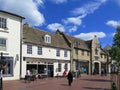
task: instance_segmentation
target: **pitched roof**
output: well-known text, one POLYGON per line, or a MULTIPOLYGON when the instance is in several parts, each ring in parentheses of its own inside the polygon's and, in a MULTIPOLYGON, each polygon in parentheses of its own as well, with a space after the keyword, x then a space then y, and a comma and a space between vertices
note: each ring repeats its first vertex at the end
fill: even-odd
POLYGON ((69 45, 68 45, 63 37, 59 35, 54 34, 41 30, 39 30, 35 28, 29 27, 29 25, 28 24, 24 24, 23 27, 23 42, 35 44, 46 46, 51 47, 61 48, 66 49, 70 49, 69 45), (51 43, 49 44, 50 43, 45 43, 44 38, 45 35, 50 35, 51 37, 51 43))
POLYGON ((57 32, 64 35, 66 39, 67 39, 69 43, 73 43, 74 44, 74 48, 77 48, 86 50, 90 50, 90 40, 89 43, 85 41, 78 38, 73 37, 63 33, 64 32, 60 32, 59 29, 57 32))
POLYGON ((25 19, 25 18, 19 15, 9 12, 2 10, 0 10, 0 12, 8 14, 19 17, 23 19, 25 19))

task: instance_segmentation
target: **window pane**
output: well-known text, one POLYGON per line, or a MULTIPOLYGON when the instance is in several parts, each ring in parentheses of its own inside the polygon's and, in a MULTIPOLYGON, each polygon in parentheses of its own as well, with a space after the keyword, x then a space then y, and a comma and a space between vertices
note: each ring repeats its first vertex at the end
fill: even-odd
POLYGON ((65 64, 65 71, 68 71, 68 64, 65 64))
POLYGON ((64 53, 64 57, 67 57, 67 50, 65 50, 64 53))
POLYGON ((4 59, 2 63, 1 62, 0 64, 2 64, 2 72, 3 76, 6 76, 11 75, 9 76, 13 75, 13 57, 4 57, 4 59))
POLYGON ((32 54, 32 45, 28 44, 27 47, 27 54, 32 54))
POLYGON ((6 18, 1 18, 0 16, 0 28, 7 28, 7 25, 6 18))
POLYGON ((56 52, 56 56, 60 56, 60 49, 57 49, 56 52))
POLYGON ((42 46, 38 46, 38 55, 42 55, 42 46))
POLYGON ((59 62, 58 67, 58 72, 61 72, 61 64, 59 62))
POLYGON ((0 50, 5 51, 6 51, 6 39, 0 38, 0 50))

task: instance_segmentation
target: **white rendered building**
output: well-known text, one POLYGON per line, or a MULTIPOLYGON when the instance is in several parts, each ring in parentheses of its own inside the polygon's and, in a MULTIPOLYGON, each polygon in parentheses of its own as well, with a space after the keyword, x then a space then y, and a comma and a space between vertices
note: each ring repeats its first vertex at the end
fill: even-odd
MULTIPOLYGON (((21 54, 20 46, 21 40, 22 24, 22 19, 24 19, 24 18, 18 15, 4 11, 0 10, 0 53, 2 53, 4 58, 2 62, 2 68, 1 67, 0 69, 2 69, 2 74, 4 80, 12 80, 19 79, 20 77, 20 52, 21 54)), ((1 59, 0 61, 1 63, 1 59)))
POLYGON ((36 72, 40 74, 46 73, 44 72, 47 71, 48 78, 49 77, 53 77, 59 75, 61 76, 66 69, 67 73, 70 69, 70 49, 69 45, 68 45, 63 37, 59 35, 55 34, 51 34, 51 33, 40 30, 34 29, 36 28, 29 27, 29 25, 27 23, 23 25, 23 34, 22 51, 22 59, 23 57, 22 64, 22 71, 21 78, 24 78, 26 73, 27 68, 28 69, 30 70, 35 69, 36 72))

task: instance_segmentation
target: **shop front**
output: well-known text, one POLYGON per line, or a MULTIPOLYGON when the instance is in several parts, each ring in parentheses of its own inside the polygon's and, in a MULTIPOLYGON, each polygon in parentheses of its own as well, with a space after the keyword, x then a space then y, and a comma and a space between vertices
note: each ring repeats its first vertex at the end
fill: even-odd
POLYGON ((78 71, 79 69, 81 73, 84 74, 88 74, 89 72, 89 61, 87 60, 76 60, 76 68, 78 71))

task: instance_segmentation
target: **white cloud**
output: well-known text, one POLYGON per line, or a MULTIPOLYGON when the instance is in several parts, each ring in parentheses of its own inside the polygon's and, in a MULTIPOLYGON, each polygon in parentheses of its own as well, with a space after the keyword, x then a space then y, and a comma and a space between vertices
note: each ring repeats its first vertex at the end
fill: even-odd
POLYGON ((69 30, 70 34, 71 32, 75 32, 77 30, 77 26, 74 26, 70 28, 69 30))
POLYGON ((52 23, 54 24, 50 24, 46 27, 50 30, 55 31, 58 29, 63 32, 65 31, 65 30, 64 26, 58 23, 52 23))
POLYGON ((66 19, 62 20, 65 24, 70 24, 71 23, 75 25, 81 25, 82 24, 82 20, 81 19, 86 16, 84 15, 82 16, 74 17, 70 17, 66 19))
POLYGON ((85 15, 89 14, 94 13, 94 11, 98 9, 101 5, 107 1, 108 0, 97 0, 93 2, 90 2, 86 4, 81 7, 75 9, 71 12, 75 15, 85 15))
POLYGON ((95 35, 99 38, 103 38, 107 35, 105 33, 101 32, 91 32, 89 33, 80 33, 79 35, 75 35, 75 37, 80 38, 84 40, 89 40, 93 39, 95 35))
POLYGON ((38 26, 44 24, 45 20, 43 14, 38 11, 38 6, 42 5, 43 3, 43 1, 41 0, 0 0, 1 5, 0 8, 0 9, 10 12, 20 15, 24 17, 25 17, 25 22, 27 22, 31 25, 34 26, 38 26))
POLYGON ((72 12, 72 14, 77 15, 79 16, 75 17, 70 17, 61 21, 63 21, 63 23, 68 24, 66 25, 72 24, 75 26, 72 27, 71 25, 72 28, 69 29, 69 32, 73 32, 76 31, 77 27, 81 25, 82 25, 82 19, 84 18, 89 14, 94 13, 98 8, 99 10, 99 7, 103 4, 109 0, 96 0, 89 2, 82 6, 83 7, 76 8, 70 12, 72 12))
POLYGON ((54 3, 59 4, 67 2, 67 0, 49 0, 52 1, 54 3))
POLYGON ((107 25, 117 28, 115 27, 120 26, 120 22, 119 21, 111 20, 109 21, 107 21, 106 23, 107 25))

